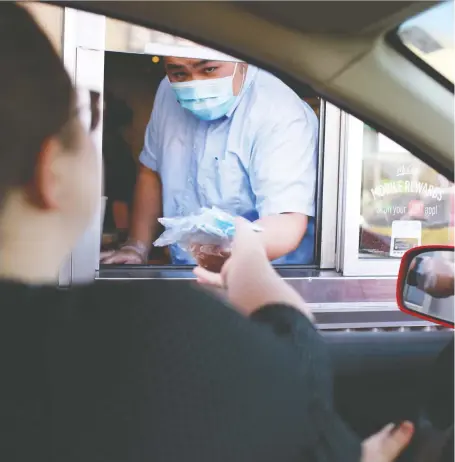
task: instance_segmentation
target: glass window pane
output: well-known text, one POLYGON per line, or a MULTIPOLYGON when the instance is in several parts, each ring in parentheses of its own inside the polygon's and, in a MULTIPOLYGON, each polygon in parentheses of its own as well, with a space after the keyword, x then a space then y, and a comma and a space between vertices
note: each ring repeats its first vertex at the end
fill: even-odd
POLYGON ((416 245, 443 244, 454 244, 454 225, 453 220, 454 188, 453 184, 400 146, 376 131, 364 124, 363 137, 363 164, 361 202, 361 217, 359 250, 360 258, 378 257, 387 258, 399 258, 407 249, 416 245))
POLYGON ((421 59, 432 67, 450 81, 454 82, 455 65, 454 34, 454 7, 452 1, 444 1, 424 12, 407 21, 401 25, 398 31, 398 35, 404 44, 421 59))
POLYGON ((63 23, 64 11, 62 7, 50 5, 44 3, 32 2, 23 2, 22 4, 33 16, 37 22, 48 36, 54 46, 59 54, 62 55, 63 35, 63 23))

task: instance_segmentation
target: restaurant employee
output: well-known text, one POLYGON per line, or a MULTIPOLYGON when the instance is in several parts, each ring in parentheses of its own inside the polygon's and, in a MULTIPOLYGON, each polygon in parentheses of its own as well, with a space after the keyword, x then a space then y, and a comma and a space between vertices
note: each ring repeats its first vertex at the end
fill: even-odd
MULTIPOLYGON (((130 238, 125 247, 104 258, 103 263, 145 264, 150 247, 159 230, 157 219, 162 216, 168 217, 181 216, 197 213, 200 208, 216 206, 236 216, 242 216, 259 224, 263 229, 261 236, 269 259, 282 264, 303 264, 312 262, 314 251, 314 227, 318 126, 318 120, 311 108, 295 93, 279 79, 269 73, 243 62, 234 61, 212 50, 204 49, 204 58, 165 57, 166 76, 159 85, 140 158, 141 165, 136 184, 130 238)), ((170 249, 173 264, 195 264, 193 257, 174 244, 170 249)))

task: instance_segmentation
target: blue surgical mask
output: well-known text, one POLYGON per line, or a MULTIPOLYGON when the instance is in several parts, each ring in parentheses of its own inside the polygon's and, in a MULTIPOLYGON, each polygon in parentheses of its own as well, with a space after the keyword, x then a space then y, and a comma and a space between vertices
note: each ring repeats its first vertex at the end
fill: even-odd
POLYGON ((202 120, 209 121, 216 120, 226 115, 233 105, 235 101, 236 97, 233 93, 233 80, 237 67, 236 63, 233 74, 230 76, 222 78, 201 80, 195 80, 184 82, 171 82, 171 85, 181 106, 189 111, 202 120))

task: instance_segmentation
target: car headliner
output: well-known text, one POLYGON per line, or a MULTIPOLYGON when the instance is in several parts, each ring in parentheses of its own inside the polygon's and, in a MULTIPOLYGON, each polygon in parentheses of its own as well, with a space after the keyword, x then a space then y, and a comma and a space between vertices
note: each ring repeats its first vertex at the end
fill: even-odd
MULTIPOLYGON (((279 23, 285 27, 308 33, 323 33, 358 34, 380 28, 383 21, 390 25, 390 19, 394 17, 403 18, 402 13, 409 14, 409 9, 414 10, 416 2, 408 1, 323 1, 285 1, 275 2, 271 1, 245 2, 238 2, 239 7, 265 19, 279 23)), ((419 2, 418 9, 423 9, 433 2, 419 2)))
MULTIPOLYGON (((306 33, 357 34, 379 29, 385 24, 388 29, 393 24, 398 24, 405 18, 440 2, 437 1, 369 1, 319 0, 317 1, 198 1, 155 1, 151 2, 131 1, 78 1, 48 2, 60 5, 64 4, 77 8, 148 25, 153 28, 155 18, 157 26, 163 17, 158 10, 165 12, 169 9, 173 9, 177 18, 179 9, 184 13, 189 8, 193 9, 195 15, 205 8, 207 12, 207 20, 215 21, 211 14, 213 5, 221 10, 228 7, 246 11, 254 15, 297 31, 306 33)), ((175 28, 180 29, 179 25, 176 21, 175 28)))

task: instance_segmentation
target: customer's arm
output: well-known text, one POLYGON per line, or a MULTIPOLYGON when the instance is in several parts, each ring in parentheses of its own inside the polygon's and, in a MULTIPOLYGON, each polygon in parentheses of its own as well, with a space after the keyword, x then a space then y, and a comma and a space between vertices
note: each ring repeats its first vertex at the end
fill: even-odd
POLYGON ((47 330, 45 346, 48 356, 45 389, 52 383, 52 413, 55 424, 52 430, 55 453, 75 461, 95 454, 100 461, 119 462, 129 461, 244 462, 339 462, 360 460, 361 444, 333 411, 330 401, 327 356, 324 344, 308 319, 298 311, 283 305, 260 308, 253 317, 247 318, 214 297, 187 285, 168 281, 101 281, 96 284, 50 294, 59 302, 44 320, 47 330))
MULTIPOLYGON (((177 288, 170 282, 153 288, 144 283, 143 307, 136 306, 133 310, 136 329, 132 336, 134 356, 141 389, 133 395, 140 397, 149 396, 145 401, 139 400, 136 407, 141 410, 141 418, 148 428, 161 428, 175 444, 169 450, 169 460, 212 461, 222 462, 241 461, 279 462, 306 460, 330 462, 360 460, 361 448, 360 441, 334 413, 331 403, 331 383, 329 359, 324 343, 308 318, 292 307, 280 304, 269 305, 257 310, 250 318, 246 318, 208 294, 186 287, 177 288), (163 403, 157 409, 152 402, 163 403)), ((170 440, 163 436, 159 444, 170 440)))
MULTIPOLYGON (((292 350, 288 358, 299 359, 296 371, 305 373, 306 387, 312 397, 306 409, 307 417, 310 416, 319 435, 317 444, 310 445, 310 452, 306 453, 306 458, 311 454, 311 460, 332 461, 341 456, 341 460, 359 460, 359 446, 356 438, 339 418, 332 408, 332 380, 327 352, 324 343, 311 322, 312 316, 303 299, 283 280, 277 274, 267 260, 265 250, 257 234, 253 232, 245 220, 238 219, 236 223, 236 233, 232 248, 232 255, 222 269, 221 274, 215 274, 199 267, 194 270, 200 282, 221 285, 227 289, 227 296, 235 309, 261 329, 261 335, 270 334, 272 343, 279 342, 292 350)), ((409 421, 391 433, 389 425, 362 443, 362 462, 392 462, 407 445, 412 437, 413 427, 409 421)))
MULTIPOLYGON (((221 275, 215 275, 199 267, 194 271, 202 283, 205 278, 218 277, 227 289, 227 296, 233 307, 226 306, 213 297, 194 291, 193 295, 182 293, 182 304, 185 299, 185 316, 187 322, 197 316, 203 324, 208 323, 207 327, 200 326, 200 341, 207 341, 208 355, 218 355, 217 348, 230 364, 224 364, 218 372, 229 375, 230 379, 221 381, 229 387, 222 393, 236 404, 243 403, 237 411, 243 415, 244 399, 250 402, 252 414, 259 412, 266 420, 260 419, 263 425, 274 425, 279 422, 279 429, 275 429, 277 437, 283 431, 288 435, 294 434, 296 438, 292 445, 301 445, 301 453, 317 461, 360 460, 360 442, 344 425, 333 411, 330 366, 325 344, 311 322, 312 316, 302 298, 284 281, 278 276, 269 263, 262 243, 244 220, 237 220, 236 233, 232 248, 232 255, 223 268, 221 275), (236 376, 241 381, 237 384, 229 383, 236 376)), ((264 429, 261 433, 264 441, 275 438, 264 429)), ((275 452, 276 460, 286 460, 284 451, 281 456, 275 452)), ((269 460, 254 457, 249 460, 269 460)))
POLYGON ((268 257, 259 233, 253 232, 250 225, 245 219, 236 219, 235 237, 232 246, 231 256, 222 268, 219 274, 211 272, 201 267, 195 268, 194 272, 201 284, 212 285, 227 289, 227 298, 239 312, 246 316, 250 316, 262 306, 274 304, 284 304, 289 305, 300 311, 311 320, 312 314, 302 297, 282 279, 278 275, 268 261, 268 257))

